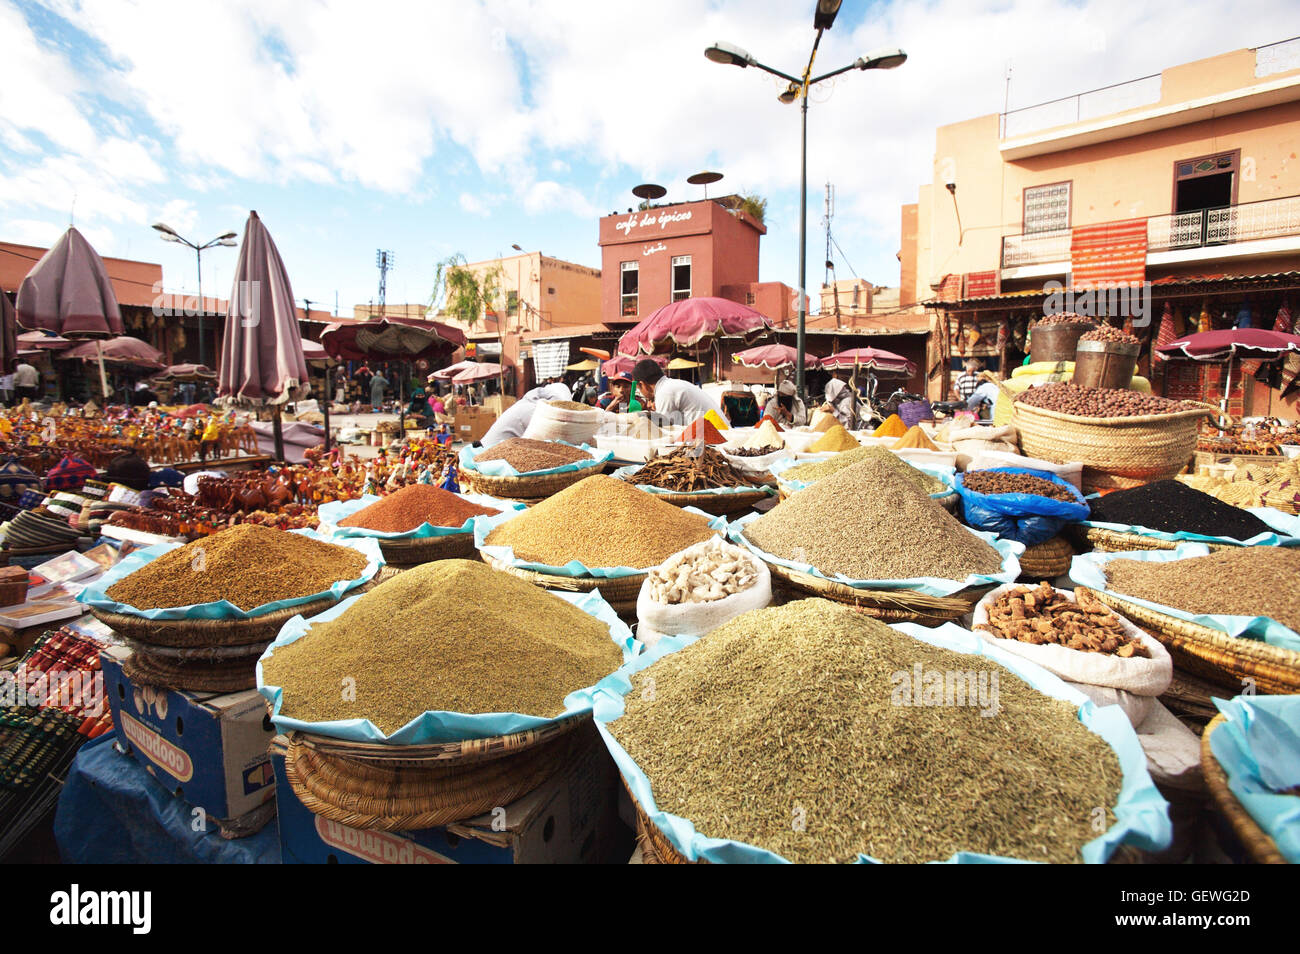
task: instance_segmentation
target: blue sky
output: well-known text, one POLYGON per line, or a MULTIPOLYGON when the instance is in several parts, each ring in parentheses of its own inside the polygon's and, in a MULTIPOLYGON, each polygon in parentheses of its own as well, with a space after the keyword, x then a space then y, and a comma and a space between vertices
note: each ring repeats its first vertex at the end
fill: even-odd
MULTIPOLYGON (((0 34, 7 75, 0 87, 0 239, 47 245, 71 217, 102 254, 162 261, 168 288, 194 292, 193 254, 160 241, 148 226, 159 219, 199 242, 243 226, 248 210, 256 208, 277 241, 298 294, 347 313, 376 295, 375 249, 394 251, 388 301, 427 301, 437 260, 458 251, 475 261, 510 252, 512 244, 599 268, 597 216, 632 205, 630 187, 645 180, 663 183, 673 200, 701 197, 685 177, 704 168, 725 172, 720 188, 758 192, 770 200, 761 277, 795 284, 797 274, 799 114, 776 100, 781 84, 763 73, 710 64, 701 51, 715 40, 729 40, 786 72, 798 72, 811 45, 813 0, 658 0, 497 0, 491 3, 304 0, 57 0, 46 4, 0 0, 0 34)), ((1187 60, 1300 35, 1300 13, 1292 2, 986 0, 878 3, 846 2, 819 55, 818 69, 838 68, 871 48, 896 45, 908 50, 910 61, 895 72, 851 73, 812 94, 809 116, 809 276, 814 288, 823 273, 822 185, 835 182, 838 275, 896 285, 899 209, 930 176, 935 125, 1001 110, 1009 64, 1013 108, 1140 76, 1187 60)), ((204 253, 204 292, 228 295, 236 249, 204 253)))

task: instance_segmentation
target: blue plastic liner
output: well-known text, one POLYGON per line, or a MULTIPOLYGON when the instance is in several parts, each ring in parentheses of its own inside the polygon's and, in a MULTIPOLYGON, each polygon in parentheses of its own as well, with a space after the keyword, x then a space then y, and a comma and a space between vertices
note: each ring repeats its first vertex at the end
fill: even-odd
MULTIPOLYGON (((1124 525, 1086 519, 1080 522, 1085 526, 1144 536, 1171 542, 1205 542, 1249 546, 1300 546, 1300 517, 1269 507, 1243 508, 1274 528, 1275 532, 1259 534, 1247 540, 1205 535, 1183 531, 1173 532, 1161 531, 1133 525, 1124 525)), ((1088 500, 1099 499, 1099 494, 1089 495, 1088 500)))
POLYGON ((477 464, 475 458, 491 448, 475 447, 471 444, 467 444, 460 450, 459 461, 462 472, 467 471, 480 473, 489 476, 541 476, 599 468, 613 458, 613 451, 594 448, 586 444, 574 445, 561 441, 555 442, 577 448, 592 455, 591 461, 579 461, 552 468, 525 472, 519 472, 504 460, 492 460, 477 464))
POLYGON ((1292 864, 1300 863, 1300 798, 1279 793, 1300 784, 1300 695, 1283 696, 1238 696, 1231 700, 1212 699, 1226 720, 1210 736, 1210 750, 1226 773, 1230 790, 1250 816, 1274 841, 1282 855, 1292 864))
MULTIPOLYGON (((377 540, 366 538, 329 539, 311 530, 301 529, 288 532, 359 551, 367 558, 367 563, 358 578, 336 582, 327 590, 301 597, 275 601, 245 611, 226 600, 188 606, 143 610, 114 601, 106 593, 115 583, 166 553, 185 545, 177 543, 158 544, 132 553, 113 567, 80 594, 79 602, 102 610, 149 619, 247 619, 330 597, 338 599, 372 579, 385 562, 377 540)), ((267 567, 265 572, 274 572, 274 567, 267 567)))
MULTIPOLYGON (((486 516, 479 519, 474 525, 475 545, 480 552, 491 556, 511 566, 555 576, 615 579, 644 573, 653 567, 634 568, 626 567, 588 567, 576 559, 560 567, 527 561, 516 558, 512 547, 488 545, 486 541, 491 532, 499 525, 515 517, 516 513, 506 513, 498 516, 486 516)), ((681 508, 686 512, 707 518, 710 526, 717 534, 726 536, 727 518, 711 515, 692 507, 681 508)))
MULTIPOLYGON (((1119 761, 1124 777, 1115 809, 1116 821, 1107 831, 1082 847, 1082 860, 1087 863, 1104 863, 1122 843, 1153 852, 1167 848, 1173 835, 1166 804, 1148 774, 1145 756, 1132 726, 1117 705, 1100 708, 1072 686, 1037 665, 986 642, 954 624, 947 623, 933 630, 913 624, 894 624, 891 628, 938 647, 987 658, 1008 670, 1044 694, 1078 706, 1079 720, 1112 747, 1119 761)), ((712 838, 697 832, 690 820, 657 809, 650 781, 607 728, 624 714, 624 697, 632 690, 631 676, 697 640, 692 637, 666 637, 589 692, 596 725, 632 794, 650 819, 688 861, 704 860, 714 863, 785 863, 784 857, 743 842, 712 838)), ((958 851, 944 863, 1018 863, 1025 860, 958 851)), ((859 854, 858 863, 876 863, 876 859, 859 854)))
MULTIPOLYGON (((589 710, 591 705, 587 690, 572 691, 565 699, 565 711, 553 719, 516 713, 482 713, 472 714, 443 711, 428 711, 413 719, 389 737, 368 719, 353 719, 324 722, 305 722, 280 715, 282 687, 266 684, 261 662, 272 657, 277 648, 292 643, 306 635, 314 624, 333 621, 349 609, 363 594, 347 600, 308 620, 298 615, 286 622, 275 639, 259 659, 256 667, 257 687, 272 707, 271 719, 280 732, 300 731, 359 742, 412 745, 440 743, 491 737, 539 728, 589 710)), ((597 590, 587 593, 548 592, 572 604, 609 627, 611 640, 622 649, 625 664, 632 660, 643 647, 597 590)), ((605 685, 603 680, 592 689, 605 685)))
MULTIPOLYGON (((1180 543, 1172 550, 1112 552, 1094 552, 1075 556, 1072 561, 1069 576, 1074 583, 1099 591, 1107 592, 1141 606, 1240 638, 1261 640, 1272 645, 1300 653, 1300 635, 1277 621, 1267 617, 1254 617, 1213 614, 1195 614, 1109 589, 1103 565, 1113 559, 1127 559, 1145 562, 1166 562, 1193 557, 1207 556, 1212 552, 1204 543, 1180 543)), ((1279 585, 1295 585, 1295 581, 1279 581, 1279 585)))
POLYGON ((965 474, 955 474, 953 485, 960 496, 963 520, 972 527, 994 533, 1001 537, 1017 541, 1028 547, 1044 542, 1057 534, 1065 524, 1086 519, 1090 511, 1084 497, 1074 485, 1054 473, 1026 468, 1004 467, 983 469, 974 473, 996 473, 1033 476, 1067 489, 1075 502, 1069 503, 1045 496, 1022 493, 985 494, 965 487, 965 474))
POLYGON ((938 578, 915 578, 895 580, 855 580, 839 574, 829 575, 812 566, 776 556, 760 548, 745 536, 744 529, 750 523, 760 518, 762 514, 750 513, 729 524, 726 530, 731 541, 749 550, 767 563, 779 565, 823 579, 861 589, 909 589, 933 596, 948 596, 968 587, 1014 582, 1020 574, 1019 556, 1024 552, 1024 545, 1017 542, 996 537, 991 533, 964 528, 993 547, 1002 558, 1002 568, 997 574, 972 574, 962 581, 949 580, 938 578))
POLYGON ((635 475, 645 464, 631 464, 615 470, 612 476, 630 483, 651 494, 698 495, 707 496, 743 493, 751 493, 757 491, 771 492, 770 485, 756 485, 736 487, 723 487, 692 491, 672 491, 652 485, 636 482, 635 475))
MULTIPOLYGON (((321 524, 320 532, 332 540, 360 537, 367 537, 383 540, 418 539, 472 533, 474 522, 479 516, 469 518, 459 527, 436 526, 425 522, 413 530, 402 532, 383 532, 355 526, 338 526, 340 521, 383 499, 379 496, 367 494, 357 499, 346 501, 334 501, 320 506, 318 512, 321 524)), ((507 501, 483 495, 460 493, 459 497, 471 503, 492 508, 500 512, 515 512, 526 508, 525 504, 514 501, 507 501)))

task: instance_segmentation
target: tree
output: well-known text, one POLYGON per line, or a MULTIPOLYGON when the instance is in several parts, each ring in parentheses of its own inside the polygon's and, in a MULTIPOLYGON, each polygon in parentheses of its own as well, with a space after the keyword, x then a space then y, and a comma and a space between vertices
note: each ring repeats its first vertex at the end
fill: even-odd
POLYGON ((485 270, 478 271, 468 268, 465 256, 461 253, 456 253, 436 263, 434 288, 430 300, 430 309, 436 314, 441 313, 456 319, 473 329, 486 313, 491 312, 497 317, 497 330, 501 351, 498 362, 500 370, 499 379, 501 393, 504 397, 504 309, 501 302, 503 295, 502 283, 503 273, 500 261, 485 270))

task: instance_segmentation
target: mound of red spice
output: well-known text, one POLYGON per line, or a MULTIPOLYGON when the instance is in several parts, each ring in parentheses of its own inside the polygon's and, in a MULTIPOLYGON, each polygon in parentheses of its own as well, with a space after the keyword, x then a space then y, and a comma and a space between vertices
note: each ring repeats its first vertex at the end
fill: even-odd
POLYGON ((388 533, 409 532, 425 523, 441 527, 461 527, 471 516, 495 514, 495 510, 472 503, 446 490, 427 484, 413 484, 396 491, 339 522, 340 526, 357 527, 388 533))
POLYGON ((712 445, 725 443, 725 439, 714 425, 706 418, 701 417, 696 420, 684 430, 679 438, 680 442, 702 441, 707 444, 712 445))

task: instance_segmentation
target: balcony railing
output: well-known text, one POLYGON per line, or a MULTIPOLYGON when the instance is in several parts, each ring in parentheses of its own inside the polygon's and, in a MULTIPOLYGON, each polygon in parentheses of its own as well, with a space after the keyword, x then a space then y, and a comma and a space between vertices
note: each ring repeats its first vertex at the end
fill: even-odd
MULTIPOLYGON (((1148 253, 1218 246, 1265 239, 1300 235, 1300 195, 1224 207, 1147 217, 1148 253)), ((1070 261, 1071 230, 1004 236, 1002 243, 1001 268, 1007 268, 1070 261)))
POLYGON ((1068 125, 1156 103, 1160 100, 1162 84, 1161 74, 1151 75, 1047 102, 1001 113, 1000 137, 1004 139, 1025 135, 1039 130, 1068 125))

